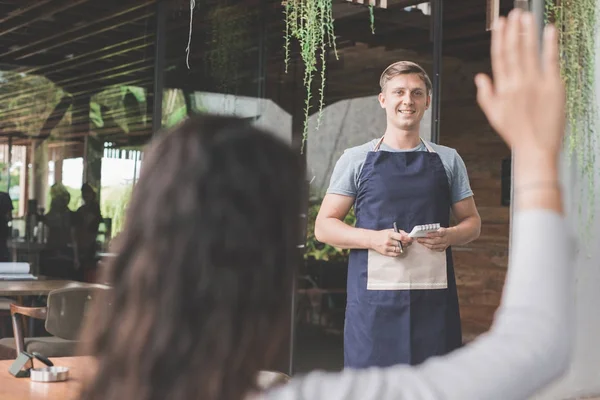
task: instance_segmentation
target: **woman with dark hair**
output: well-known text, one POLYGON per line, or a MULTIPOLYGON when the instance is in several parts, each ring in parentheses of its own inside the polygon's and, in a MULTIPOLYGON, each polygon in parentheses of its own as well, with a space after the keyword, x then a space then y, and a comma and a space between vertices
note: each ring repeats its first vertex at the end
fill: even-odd
POLYGON ((556 30, 547 29, 542 69, 537 50, 537 35, 532 16, 515 11, 506 23, 502 18, 493 32, 492 47, 493 84, 488 76, 477 76, 478 101, 492 125, 515 153, 515 188, 514 243, 503 301, 491 331, 469 345, 443 357, 434 357, 418 366, 397 366, 328 374, 316 372, 261 394, 255 383, 258 371, 271 365, 283 337, 299 232, 300 197, 303 172, 298 155, 274 138, 235 118, 214 117, 188 120, 158 140, 148 152, 139 182, 135 189, 123 233, 108 273, 114 287, 107 307, 98 302, 84 332, 84 341, 97 360, 97 370, 82 392, 82 400, 134 399, 139 400, 240 400, 254 398, 301 400, 334 399, 370 400, 401 399, 525 399, 566 371, 570 356, 572 268, 568 268, 571 246, 560 234, 543 235, 539 232, 565 232, 558 176, 558 159, 564 127, 564 91, 559 72, 556 30))
POLYGON ((128 210, 125 227, 115 250, 118 255, 109 267, 109 281, 115 284, 111 309, 99 309, 100 314, 88 328, 87 333, 92 338, 92 352, 98 356, 100 363, 98 372, 84 399, 241 399, 253 385, 256 371, 272 363, 285 332, 292 278, 299 240, 302 170, 299 155, 270 135, 252 128, 249 123, 231 118, 207 117, 188 120, 171 132, 165 134, 146 154, 144 164, 128 210))

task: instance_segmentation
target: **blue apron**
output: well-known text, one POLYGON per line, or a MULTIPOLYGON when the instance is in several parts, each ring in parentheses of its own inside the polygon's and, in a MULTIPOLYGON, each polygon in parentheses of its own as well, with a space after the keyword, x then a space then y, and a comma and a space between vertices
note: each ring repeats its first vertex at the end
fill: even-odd
MULTIPOLYGON (((461 346, 462 342, 458 300, 450 247, 443 253, 430 250, 414 241, 411 246, 405 247, 404 254, 398 257, 385 257, 371 250, 351 250, 348 271, 346 316, 344 332, 344 363, 346 368, 384 367, 397 364, 417 365, 432 356, 445 354, 461 346)), ((359 177, 359 186, 355 203, 356 227, 374 230, 392 229, 394 221, 400 229, 408 233, 417 225, 440 223, 442 227, 449 227, 451 199, 447 175, 439 155, 424 141, 428 151, 398 152, 378 151, 383 137, 373 151, 369 152, 359 177)))

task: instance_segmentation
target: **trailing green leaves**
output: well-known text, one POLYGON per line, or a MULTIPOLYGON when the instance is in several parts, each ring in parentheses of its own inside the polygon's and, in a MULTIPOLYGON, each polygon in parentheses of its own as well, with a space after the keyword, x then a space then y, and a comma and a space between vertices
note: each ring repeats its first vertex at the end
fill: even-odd
POLYGON ((332 49, 337 60, 338 55, 336 49, 332 10, 332 0, 288 0, 283 2, 285 19, 285 53, 286 73, 289 65, 291 38, 297 40, 300 48, 300 53, 304 66, 304 74, 303 83, 306 90, 306 95, 304 107, 304 124, 301 151, 303 152, 308 132, 308 121, 311 109, 312 89, 314 78, 320 67, 320 79, 317 130, 321 120, 324 103, 324 98, 326 75, 327 50, 332 49))
MULTIPOLYGON (((583 178, 588 181, 588 212, 593 213, 595 204, 596 192, 595 183, 597 171, 596 172, 597 130, 598 112, 595 91, 596 29, 598 20, 597 0, 546 0, 546 18, 555 24, 559 31, 559 36, 561 56, 561 71, 566 87, 566 110, 569 132, 566 138, 567 153, 570 159, 575 161, 583 178)), ((585 216, 588 226, 593 219, 585 216)))

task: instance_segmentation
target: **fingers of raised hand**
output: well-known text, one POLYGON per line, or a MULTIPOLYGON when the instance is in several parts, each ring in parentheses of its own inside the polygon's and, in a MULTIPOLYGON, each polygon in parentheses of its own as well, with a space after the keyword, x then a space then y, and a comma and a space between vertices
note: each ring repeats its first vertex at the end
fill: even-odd
POLYGON ((521 52, 520 56, 522 59, 522 64, 523 72, 530 78, 535 78, 540 76, 542 72, 539 54, 538 33, 536 23, 532 13, 525 13, 521 16, 522 44, 520 48, 521 52))
POLYGON ((511 88, 515 81, 519 81, 524 72, 522 69, 523 65, 523 49, 521 33, 522 31, 522 11, 519 9, 513 9, 509 14, 504 35, 500 56, 505 60, 504 64, 507 69, 507 75, 503 76, 501 80, 498 81, 497 88, 500 92, 506 88, 511 88))
POLYGON ((537 30, 533 15, 529 12, 524 12, 519 9, 513 9, 507 18, 500 18, 493 30, 491 47, 492 65, 494 77, 494 90, 500 92, 513 89, 540 76, 539 48, 537 30))
POLYGON ((560 65, 559 46, 558 33, 556 27, 552 25, 549 25, 544 28, 542 61, 543 65, 543 73, 546 77, 554 79, 560 79, 560 65))
POLYGON ((491 56, 492 72, 495 79, 501 79, 508 75, 508 68, 506 65, 506 60, 503 56, 504 46, 504 33, 506 29, 506 22, 505 18, 501 17, 497 21, 492 32, 491 47, 491 56))

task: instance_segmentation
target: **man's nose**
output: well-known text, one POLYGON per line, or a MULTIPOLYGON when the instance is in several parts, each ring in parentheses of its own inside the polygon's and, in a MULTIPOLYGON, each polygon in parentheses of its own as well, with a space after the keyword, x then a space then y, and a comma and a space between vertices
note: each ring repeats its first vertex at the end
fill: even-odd
POLYGON ((413 104, 414 102, 414 100, 411 94, 409 93, 407 94, 405 94, 402 98, 403 103, 408 104, 413 104))

